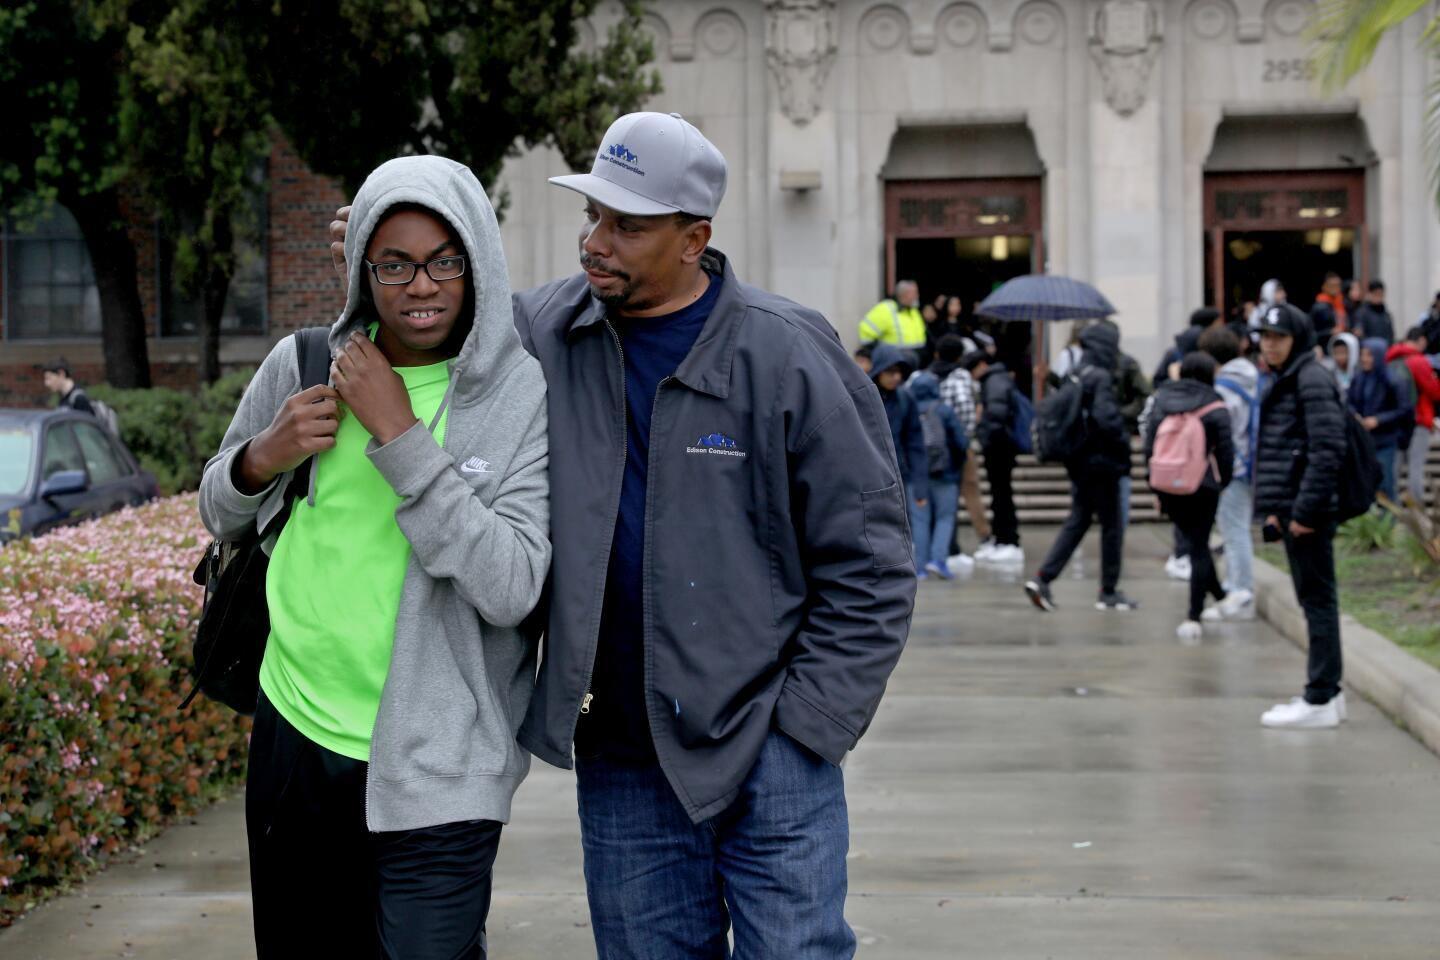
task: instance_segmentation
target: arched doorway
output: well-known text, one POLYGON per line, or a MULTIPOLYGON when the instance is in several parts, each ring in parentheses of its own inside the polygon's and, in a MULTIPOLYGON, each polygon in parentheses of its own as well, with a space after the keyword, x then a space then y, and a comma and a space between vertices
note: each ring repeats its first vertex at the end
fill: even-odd
MULTIPOLYGON (((1002 283, 1016 276, 1044 271, 1043 170, 1031 133, 1024 124, 995 124, 969 127, 908 127, 896 132, 885 167, 885 288, 890 291, 900 278, 918 282, 924 302, 943 294, 961 297, 968 318, 976 304, 1002 283)), ((1015 373, 1019 387, 1029 392, 1031 346, 1035 332, 1025 324, 1005 324, 993 329, 1002 357, 1015 373)))
POLYGON ((1205 282, 1208 302, 1229 313, 1257 297, 1262 283, 1273 277, 1283 282, 1291 302, 1305 309, 1312 302, 1327 272, 1364 281, 1369 278, 1374 230, 1368 216, 1366 164, 1370 152, 1363 125, 1356 116, 1229 118, 1221 124, 1205 167, 1204 212, 1205 282))

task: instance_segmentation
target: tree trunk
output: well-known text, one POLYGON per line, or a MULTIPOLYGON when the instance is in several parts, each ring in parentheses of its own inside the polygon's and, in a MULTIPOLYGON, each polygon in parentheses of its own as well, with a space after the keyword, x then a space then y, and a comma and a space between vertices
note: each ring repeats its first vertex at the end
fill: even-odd
POLYGON ((143 309, 139 293, 136 254, 120 210, 117 191, 111 189, 82 196, 62 196, 61 201, 70 211, 81 228, 91 260, 100 301, 106 381, 113 387, 128 389, 151 387, 151 379, 143 309))
POLYGON ((221 324, 233 269, 232 251, 233 245, 233 230, 228 219, 216 213, 212 224, 213 244, 204 254, 206 262, 203 274, 203 314, 199 335, 199 379, 202 384, 212 383, 221 376, 219 352, 221 336, 221 324))

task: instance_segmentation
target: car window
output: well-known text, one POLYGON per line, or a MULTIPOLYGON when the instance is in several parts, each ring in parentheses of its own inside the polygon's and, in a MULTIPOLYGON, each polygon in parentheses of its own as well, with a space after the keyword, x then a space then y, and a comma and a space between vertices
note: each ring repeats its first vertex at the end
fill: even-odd
POLYGON ((24 491, 28 484, 32 453, 33 440, 30 430, 22 428, 0 427, 0 495, 15 495, 24 491))
POLYGON ((71 424, 63 423, 50 427, 46 432, 42 479, 48 479, 57 472, 74 470, 85 471, 85 462, 78 443, 74 435, 71 424))
POLYGON ((124 475, 126 471, 110 443, 98 427, 89 423, 80 422, 73 425, 79 440, 86 467, 89 472, 91 485, 97 485, 111 482, 124 475))

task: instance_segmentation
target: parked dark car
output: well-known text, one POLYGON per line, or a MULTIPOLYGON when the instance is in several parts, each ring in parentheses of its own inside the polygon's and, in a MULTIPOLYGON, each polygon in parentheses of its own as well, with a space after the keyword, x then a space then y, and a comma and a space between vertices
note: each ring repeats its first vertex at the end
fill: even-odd
POLYGON ((155 476, 141 469, 132 454, 92 416, 67 409, 53 410, 0 409, 0 544, 24 535, 39 535, 59 526, 73 524, 156 498, 159 492, 155 476))

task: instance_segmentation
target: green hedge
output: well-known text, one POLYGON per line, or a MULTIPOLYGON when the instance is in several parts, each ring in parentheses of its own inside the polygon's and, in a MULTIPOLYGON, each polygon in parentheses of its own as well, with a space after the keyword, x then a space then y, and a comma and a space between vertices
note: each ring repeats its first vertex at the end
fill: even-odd
POLYGON ((207 539, 192 494, 158 502, 37 538, 17 541, 0 550, 0 927, 40 899, 103 863, 107 856, 145 838, 170 819, 191 813, 244 775, 249 722, 202 697, 183 713, 176 709, 189 687, 190 644, 202 597, 189 575, 207 539))
POLYGON ((122 390, 101 385, 86 389, 89 394, 111 406, 118 415, 122 439, 144 467, 156 476, 163 493, 170 494, 197 489, 204 464, 217 450, 245 389, 254 373, 253 369, 245 369, 227 375, 200 390, 198 394, 163 387, 137 390, 122 390))

